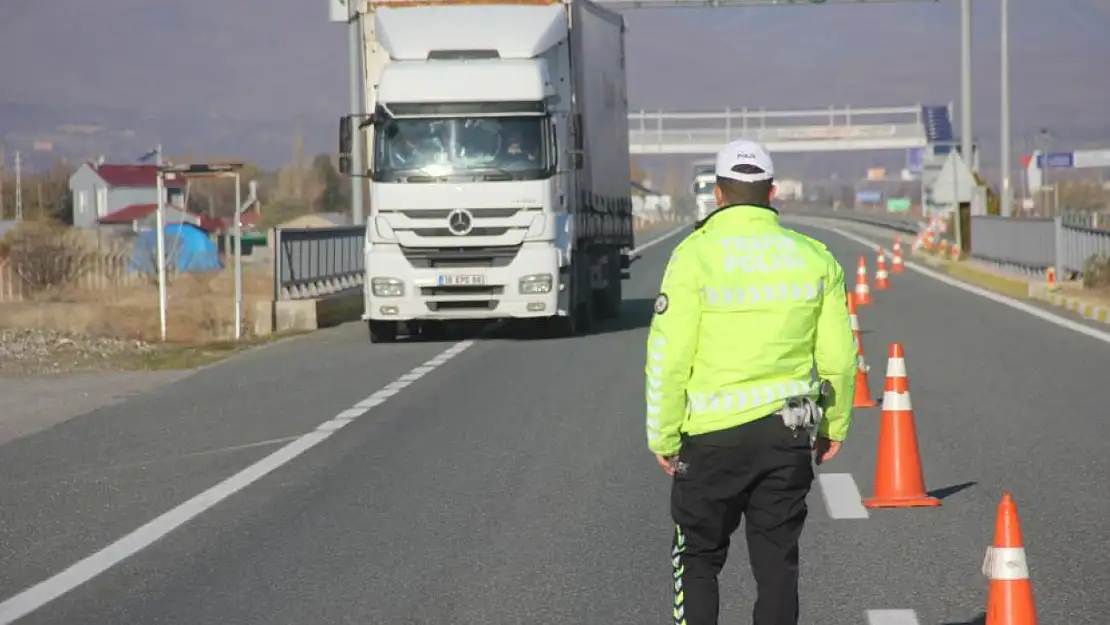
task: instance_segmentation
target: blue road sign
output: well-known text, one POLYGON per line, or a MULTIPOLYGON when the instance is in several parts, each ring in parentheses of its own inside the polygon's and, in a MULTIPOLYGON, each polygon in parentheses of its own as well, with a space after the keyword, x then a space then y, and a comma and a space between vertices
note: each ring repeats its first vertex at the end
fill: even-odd
MULTIPOLYGON (((1047 168, 1053 168, 1066 169, 1074 167, 1074 153, 1069 152, 1067 153, 1051 153, 1047 154, 1047 168)), ((1042 169, 1046 168, 1046 155, 1040 153, 1037 157, 1037 168, 1042 169)))
POLYGON ((922 173, 924 169, 925 148, 921 147, 922 148, 908 148, 906 156, 906 168, 913 173, 918 174, 922 173))
POLYGON ((880 202, 882 198, 882 194, 877 191, 862 190, 857 192, 856 199, 857 203, 876 203, 880 202))

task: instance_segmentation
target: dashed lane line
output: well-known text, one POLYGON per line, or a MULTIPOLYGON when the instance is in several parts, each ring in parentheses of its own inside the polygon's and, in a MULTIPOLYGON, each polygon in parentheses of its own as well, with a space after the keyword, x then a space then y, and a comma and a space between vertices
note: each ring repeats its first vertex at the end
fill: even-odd
POLYGON ((919 621, 914 610, 898 609, 879 609, 877 610, 867 610, 865 614, 868 625, 919 625, 919 621))
POLYGON ((869 519, 869 513, 862 503, 861 495, 853 476, 849 473, 818 473, 817 478, 829 516, 835 520, 854 519, 869 519))
POLYGON ((6 625, 42 607, 110 569, 261 478, 286 464, 327 439, 339 430, 433 370, 447 362, 473 345, 474 340, 466 340, 455 344, 427 362, 412 370, 353 406, 250 466, 154 519, 106 547, 47 579, 0 603, 0 625, 6 625))

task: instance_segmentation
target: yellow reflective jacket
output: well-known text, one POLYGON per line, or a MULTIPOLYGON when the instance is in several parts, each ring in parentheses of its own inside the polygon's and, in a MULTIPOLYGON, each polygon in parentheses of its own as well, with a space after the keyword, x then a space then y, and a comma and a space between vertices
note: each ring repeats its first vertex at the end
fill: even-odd
POLYGON ((760 206, 733 206, 720 210, 675 248, 664 274, 648 338, 646 373, 647 434, 650 451, 666 456, 679 452, 682 434, 695 435, 737 426, 777 412, 787 397, 802 395, 818 398, 820 378, 828 380, 834 389, 817 432, 829 440, 844 441, 850 425, 858 352, 848 316, 844 271, 823 243, 780 225, 776 212, 760 206))

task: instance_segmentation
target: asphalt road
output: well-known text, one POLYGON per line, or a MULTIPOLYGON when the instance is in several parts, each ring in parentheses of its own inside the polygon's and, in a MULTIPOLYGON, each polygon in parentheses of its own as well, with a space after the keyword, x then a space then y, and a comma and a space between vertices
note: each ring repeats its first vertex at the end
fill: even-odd
MULTIPOLYGON (((642 625, 670 623, 668 482, 644 447, 642 372, 646 324, 673 239, 644 251, 626 285, 625 317, 587 338, 533 341, 502 338, 370 346, 359 323, 282 343, 202 371, 174 384, 0 446, 0 597, 7 599, 99 550, 218 483, 220 492, 184 506, 199 514, 167 533, 166 517, 63 578, 0 606, 0 611, 42 604, 17 622, 32 624, 359 623, 421 625, 604 623, 642 625), (316 444, 248 485, 226 480, 295 440, 316 444), (153 543, 94 576, 128 547, 153 543), (362 402, 355 419, 332 419, 362 402)), ((814 489, 803 547, 803 623, 867 624, 867 610, 904 610, 917 621, 876 620, 871 624, 957 625, 979 623, 988 584, 979 571, 1003 488, 1012 492, 1019 504, 1041 623, 1104 625, 1110 608, 1103 546, 1110 544, 1108 418, 1100 392, 1110 370, 1110 346, 913 272, 895 276, 893 286, 860 312, 874 395, 881 392, 888 343, 900 340, 905 348, 927 484, 944 498, 942 508, 851 513, 873 484, 878 409, 859 410, 845 451, 822 471, 840 486, 814 489)), ((750 623, 751 586, 742 539, 724 575, 724 623, 750 623)), ((862 245, 816 228, 799 228, 825 240, 851 274, 862 245)))

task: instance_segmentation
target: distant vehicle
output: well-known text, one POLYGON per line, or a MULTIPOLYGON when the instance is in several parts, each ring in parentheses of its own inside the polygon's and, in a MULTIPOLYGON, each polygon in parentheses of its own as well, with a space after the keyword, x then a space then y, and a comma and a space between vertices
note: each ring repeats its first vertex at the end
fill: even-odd
POLYGON ((695 205, 695 216, 698 221, 703 220, 717 208, 716 201, 713 190, 716 181, 715 166, 715 160, 705 160, 693 163, 693 178, 692 189, 695 205))

